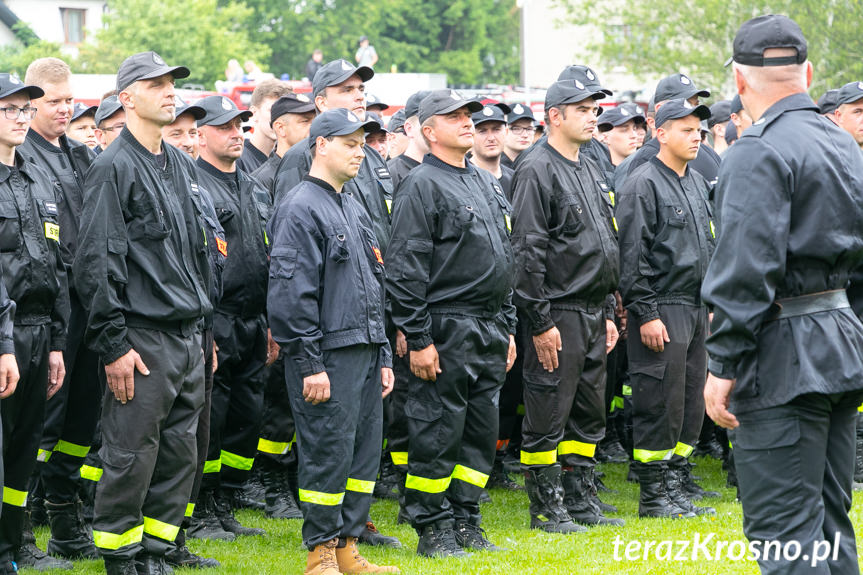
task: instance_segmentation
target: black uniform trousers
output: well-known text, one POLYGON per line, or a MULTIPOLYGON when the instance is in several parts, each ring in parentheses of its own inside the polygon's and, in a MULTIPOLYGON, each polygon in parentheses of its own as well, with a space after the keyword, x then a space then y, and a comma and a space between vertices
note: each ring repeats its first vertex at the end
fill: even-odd
POLYGON ((671 460, 680 460, 690 456, 698 440, 705 410, 703 392, 707 374, 707 356, 705 341, 708 329, 708 310, 702 306, 676 305, 659 305, 660 318, 665 325, 671 342, 665 343, 663 352, 653 352, 642 343, 640 335, 640 323, 634 320, 627 340, 633 411, 633 455, 635 461, 648 464, 671 460))
POLYGON ((294 460, 293 444, 295 440, 295 424, 289 396, 285 383, 285 367, 284 354, 280 353, 275 362, 267 369, 262 420, 257 447, 258 459, 264 467, 272 469, 283 469, 294 460))
POLYGON ((104 383, 99 376, 100 364, 98 355, 87 347, 84 338, 87 321, 87 312, 72 291, 70 299, 71 307, 66 349, 64 355, 66 374, 64 385, 46 405, 45 426, 40 447, 40 454, 45 461, 40 470, 40 477, 46 500, 55 503, 65 503, 77 501, 81 480, 81 468, 90 450, 101 408, 101 399, 104 393, 104 383))
POLYGON ((182 334, 128 327, 127 339, 149 369, 147 376, 135 371, 135 397, 124 405, 108 389, 104 397, 101 425, 103 442, 100 452, 104 470, 96 492, 93 528, 94 543, 102 556, 118 559, 131 559, 142 550, 157 556, 164 555, 179 531, 191 493, 196 463, 196 434, 199 416, 204 402, 204 364, 201 333, 191 324, 182 334))
POLYGON ((204 403, 198 421, 196 432, 196 442, 197 464, 195 470, 192 489, 188 504, 185 511, 185 518, 191 518, 201 486, 204 466, 206 461, 209 441, 214 371, 213 353, 214 349, 214 338, 212 329, 205 329, 202 333, 202 345, 204 356, 204 403))
POLYGON ((438 354, 441 372, 435 382, 423 380, 411 374, 405 410, 410 435, 405 497, 406 508, 414 528, 419 532, 427 525, 440 521, 467 521, 479 526, 481 517, 478 501, 493 466, 497 439, 499 393, 504 381, 509 338, 507 327, 502 315, 487 318, 451 313, 439 313, 432 311, 432 338, 438 354))
POLYGON ((296 423, 298 467, 299 503, 303 514, 302 539, 309 549, 337 537, 358 537, 365 528, 380 461, 382 438, 382 401, 380 344, 360 344, 323 352, 323 361, 330 384, 330 400, 314 405, 303 399, 303 378, 291 362, 286 362, 285 379, 296 423))
POLYGON ((3 464, 5 471, 3 487, 3 507, 0 516, 0 561, 13 561, 21 541, 29 481, 36 464, 36 458, 43 427, 49 372, 50 327, 46 316, 44 322, 34 325, 15 321, 13 338, 20 376, 15 393, 1 402, 3 437, 3 464))
POLYGON ((524 349, 525 335, 527 322, 520 319, 515 334, 517 354, 515 363, 507 374, 500 394, 499 411, 498 450, 502 450, 508 447, 511 440, 519 440, 523 411, 523 379, 524 349))
MULTIPOLYGON (((784 405, 736 414, 740 425, 729 433, 734 449, 734 459, 744 517, 743 522, 744 533, 750 541, 799 542, 800 559, 790 561, 771 552, 757 561, 762 573, 788 575, 832 575, 859 574, 854 529, 848 514, 851 507, 855 446, 855 420, 863 391, 833 394, 803 394, 784 405), (821 558, 829 557, 829 561, 812 564, 816 542, 820 546, 821 558), (838 541, 838 549, 831 544, 838 541)), ((793 544, 788 550, 794 552, 793 544)))
POLYGON ((524 360, 523 374, 525 415, 522 428, 521 464, 525 468, 537 468, 555 464, 558 460, 563 466, 592 466, 597 445, 604 437, 607 406, 605 400, 606 372, 606 317, 602 306, 588 310, 552 305, 551 316, 561 335, 562 351, 558 352, 559 367, 552 372, 546 371, 540 362, 530 332, 525 333, 523 338, 524 360))
POLYGON ((221 314, 217 311, 214 317, 214 335, 218 350, 219 365, 214 377, 212 400, 210 434, 207 460, 205 464, 202 489, 214 490, 220 486, 230 489, 242 488, 252 468, 256 452, 263 408, 266 372, 267 338, 266 322, 263 315, 250 318, 221 314))
MULTIPOLYGON (((405 415, 405 404, 409 395, 409 384, 411 376, 409 361, 409 353, 400 358, 394 351, 393 356, 393 369, 395 382, 393 390, 385 403, 387 448, 393 463, 402 474, 407 474, 409 440, 409 432, 407 419, 405 415)), ((396 349, 393 344, 392 350, 396 349)))

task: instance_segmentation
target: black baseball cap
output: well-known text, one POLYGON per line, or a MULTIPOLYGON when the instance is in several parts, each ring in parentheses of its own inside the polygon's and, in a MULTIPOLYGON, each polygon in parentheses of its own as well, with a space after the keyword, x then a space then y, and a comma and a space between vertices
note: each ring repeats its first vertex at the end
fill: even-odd
POLYGON ((0 98, 4 98, 20 92, 27 92, 28 96, 31 100, 39 98, 44 95, 44 91, 39 87, 31 85, 25 85, 17 76, 7 73, 0 73, 0 98))
POLYGON ((175 96, 175 120, 183 114, 187 113, 191 114, 196 121, 202 120, 206 114, 206 110, 197 104, 190 104, 186 102, 179 96, 175 96))
POLYGON ((510 109, 508 105, 500 103, 490 103, 483 106, 481 110, 472 114, 472 120, 475 126, 492 121, 499 122, 505 124, 507 123, 506 115, 510 109))
POLYGON ((529 106, 525 106, 519 103, 512 105, 511 110, 507 115, 507 120, 508 124, 512 124, 517 121, 525 118, 535 122, 536 120, 532 110, 529 106))
POLYGON ((660 103, 668 100, 679 99, 687 99, 696 96, 707 98, 711 93, 707 90, 699 90, 691 79, 685 74, 677 73, 666 77, 658 82, 654 96, 654 102, 660 103))
POLYGON ((140 80, 151 79, 170 74, 176 79, 187 78, 190 74, 190 70, 183 66, 168 66, 165 62, 156 52, 150 51, 135 54, 129 57, 120 65, 117 75, 117 91, 121 92, 133 83, 140 80))
POLYGON ((560 80, 552 84, 547 90, 545 100, 545 110, 567 104, 579 102, 589 99, 599 100, 606 97, 606 92, 595 87, 589 88, 579 80, 574 79, 570 80, 560 80))
POLYGON ((738 139, 737 127, 732 121, 726 126, 725 136, 725 140, 728 145, 730 145, 738 139))
POLYGON ((433 116, 438 115, 445 115, 466 106, 471 114, 482 110, 483 106, 479 101, 466 99, 461 94, 454 90, 446 89, 431 91, 420 103, 418 114, 419 120, 421 124, 433 116))
POLYGON ((324 112, 318 115, 313 121, 310 128, 309 145, 310 148, 315 146, 318 137, 329 138, 327 137, 350 135, 358 130, 362 129, 367 133, 377 130, 379 126, 378 122, 374 120, 361 121, 357 116, 347 109, 341 108, 336 108, 324 112))
POLYGON ((289 93, 277 99, 273 104, 271 108, 271 126, 277 119, 286 114, 302 114, 316 111, 316 107, 313 101, 305 94, 289 93))
POLYGON ((830 89, 825 92, 818 101, 817 104, 822 115, 826 115, 834 112, 839 105, 838 99, 839 93, 839 89, 830 89))
POLYGON ((376 127, 369 131, 369 133, 388 132, 387 128, 385 126, 383 121, 379 115, 373 112, 367 112, 365 119, 374 121, 377 125, 376 127))
POLYGON ((422 90, 413 94, 408 98, 404 107, 405 119, 418 115, 419 111, 420 102, 432 92, 429 90, 422 90))
POLYGON ((606 109, 597 123, 597 127, 600 132, 610 131, 613 128, 634 120, 636 124, 642 124, 646 123, 645 115, 639 113, 635 113, 627 106, 621 105, 616 107, 606 109))
POLYGON ((840 105, 856 102, 863 99, 863 82, 851 82, 843 86, 838 90, 837 101, 837 107, 840 105))
POLYGON ((734 96, 731 101, 730 105, 729 114, 739 114, 743 110, 743 106, 739 94, 734 96))
POLYGON ((655 124, 657 128, 661 127, 664 123, 670 120, 678 119, 693 115, 697 116, 701 120, 706 120, 711 116, 710 109, 705 105, 692 106, 686 98, 678 98, 666 102, 656 113, 655 124))
POLYGON ((404 132, 403 128, 405 123, 405 114, 404 109, 400 109, 394 114, 390 118, 387 129, 391 132, 395 132, 401 129, 403 133, 404 132))
POLYGON ((95 116, 98 106, 88 106, 80 102, 74 104, 72 116, 70 121, 75 121, 84 116, 89 115, 95 116))
POLYGON ((587 89, 604 92, 608 97, 613 95, 612 91, 602 87, 598 76, 593 69, 585 65, 570 65, 565 68, 558 77, 557 81, 568 80, 579 80, 587 89))
POLYGON ((252 112, 247 110, 239 110, 235 103, 231 99, 224 96, 210 96, 200 100, 198 104, 206 113, 204 117, 198 122, 198 126, 220 126, 229 122, 238 117, 244 122, 249 120, 252 116, 252 112))
POLYGON ((733 42, 733 57, 724 63, 727 67, 732 61, 740 64, 759 67, 772 66, 781 66, 804 63, 807 58, 807 42, 799 25, 787 16, 771 14, 757 17, 744 22, 738 31, 733 42), (764 51, 773 48, 787 48, 796 50, 797 55, 791 56, 764 58, 764 51))
POLYGON ((727 100, 721 100, 710 106, 711 117, 708 121, 708 128, 712 128, 716 125, 725 123, 730 121, 731 105, 731 101, 727 100))
POLYGON ((371 93, 366 93, 366 105, 367 109, 374 107, 378 107, 382 111, 388 109, 389 105, 380 100, 378 97, 371 93))
POLYGON ((313 93, 315 97, 327 87, 338 85, 345 81, 355 74, 359 76, 363 82, 370 80, 374 75, 374 71, 370 68, 366 66, 357 67, 343 59, 338 59, 330 62, 322 66, 315 74, 313 81, 313 93))
POLYGON ((117 95, 111 95, 102 100, 99 105, 95 114, 95 120, 97 127, 104 121, 108 119, 123 108, 122 107, 117 95))

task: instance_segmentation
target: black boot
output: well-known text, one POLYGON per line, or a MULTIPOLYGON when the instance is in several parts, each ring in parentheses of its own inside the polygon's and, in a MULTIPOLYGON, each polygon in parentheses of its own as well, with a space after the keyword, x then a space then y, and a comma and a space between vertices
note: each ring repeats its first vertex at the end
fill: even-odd
POLYGON ((252 470, 243 486, 243 493, 242 500, 246 501, 263 502, 265 497, 265 487, 263 483, 263 464, 260 462, 261 458, 256 458, 252 470))
POLYGON ((215 507, 215 513, 224 530, 232 533, 238 536, 257 536, 266 534, 264 529, 247 527, 241 525, 234 515, 233 511, 237 496, 237 490, 223 488, 216 493, 214 497, 215 507))
POLYGON ((216 514, 216 507, 212 491, 207 491, 201 490, 199 495, 198 500, 190 520, 190 525, 186 532, 187 537, 201 539, 232 541, 235 539, 234 533, 225 530, 216 514))
POLYGON ((561 467, 557 464, 535 469, 528 469, 525 473, 525 485, 530 504, 529 508, 531 519, 530 525, 532 529, 540 529, 552 533, 573 533, 587 531, 585 527, 574 524, 564 505, 564 491, 561 481, 561 467))
POLYGON ((15 561, 19 569, 24 568, 31 568, 40 571, 45 571, 51 569, 72 570, 73 566, 72 562, 65 559, 51 557, 37 547, 35 543, 25 543, 17 550, 15 561))
POLYGON ((135 567, 138 575, 173 575, 174 571, 167 563, 164 557, 151 555, 145 552, 140 552, 135 559, 135 567))
POLYGON ((136 562, 132 559, 121 559, 105 558, 104 562, 106 573, 108 575, 137 575, 136 562))
POLYGON ((597 446, 596 459, 601 462, 618 463, 626 463, 628 460, 628 456, 619 439, 617 433, 617 428, 613 421, 609 421, 606 427, 606 434, 604 438, 597 446))
POLYGON ((638 476, 635 471, 634 462, 630 461, 627 474, 626 481, 632 483, 638 483, 639 481, 638 476))
POLYGON ((856 435, 856 446, 855 463, 854 474, 853 481, 863 483, 863 431, 860 427, 859 419, 863 418, 863 414, 858 413, 858 427, 856 435))
POLYGON ((480 551, 489 551, 494 552, 508 550, 497 546, 488 540, 484 530, 479 525, 479 520, 474 521, 457 521, 455 527, 455 534, 456 542, 462 549, 480 551))
MULTIPOLYGON (((230 505, 233 510, 248 509, 262 511, 266 508, 263 500, 263 495, 259 501, 255 494, 259 489, 253 484, 247 489, 246 485, 240 489, 225 489, 226 493, 226 500, 230 505)), ((261 486, 260 494, 264 495, 263 486, 261 486)))
POLYGON ((571 469, 563 471, 562 482, 565 494, 563 501, 569 515, 574 522, 589 526, 604 525, 621 526, 625 525, 624 520, 605 517, 602 511, 597 504, 598 499, 595 495, 595 489, 591 483, 593 468, 585 466, 575 466, 571 469))
POLYGON ((402 547, 401 542, 395 537, 383 535, 376 527, 370 519, 366 523, 365 528, 358 537, 358 542, 368 545, 375 546, 380 546, 394 548, 398 549, 402 547))
POLYGON ((265 488, 265 503, 266 501, 265 513, 267 517, 277 519, 302 519, 302 513, 292 495, 285 476, 279 468, 269 468, 262 471, 261 478, 265 488))
POLYGON ((191 552, 185 544, 185 530, 181 528, 174 542, 174 548, 167 552, 165 556, 165 560, 169 565, 179 568, 192 568, 199 569, 220 567, 220 563, 216 560, 212 558, 202 557, 191 552))
POLYGON ((464 550, 458 545, 454 528, 454 524, 452 520, 444 520, 424 527, 419 534, 419 539, 417 549, 417 554, 422 556, 439 558, 446 557, 466 557, 472 555, 464 550))
POLYGON ((398 480, 392 460, 388 451, 382 450, 379 478, 374 487, 373 496, 378 499, 389 499, 394 500, 398 498, 397 488, 398 486, 398 480))
POLYGON ((684 460, 682 464, 677 464, 677 469, 684 491, 689 497, 689 499, 694 501, 704 498, 719 498, 721 493, 706 490, 696 483, 691 471, 691 462, 684 460))
POLYGON ((669 498, 665 482, 666 467, 665 463, 653 463, 647 464, 634 462, 632 466, 638 475, 640 487, 639 508, 639 517, 686 518, 695 517, 695 514, 680 507, 669 498))
POLYGON ((26 510, 30 517, 31 524, 35 526, 49 526, 49 519, 45 505, 45 501, 40 482, 37 482, 37 490, 33 492, 28 496, 26 510))
POLYGON ((96 559, 100 557, 95 547, 91 536, 84 524, 82 514, 82 505, 80 501, 56 504, 46 501, 45 505, 50 523, 51 535, 47 545, 47 553, 51 555, 71 559, 96 559))
POLYGON ((507 451, 497 451, 493 467, 486 486, 487 489, 497 488, 512 491, 522 491, 525 489, 511 477, 504 466, 504 458, 507 451))
POLYGON ((716 510, 711 507, 702 507, 694 505, 690 499, 683 486, 679 469, 677 465, 669 465, 666 471, 665 481, 666 485, 666 490, 670 499, 681 508, 698 515, 712 515, 716 514, 716 510))

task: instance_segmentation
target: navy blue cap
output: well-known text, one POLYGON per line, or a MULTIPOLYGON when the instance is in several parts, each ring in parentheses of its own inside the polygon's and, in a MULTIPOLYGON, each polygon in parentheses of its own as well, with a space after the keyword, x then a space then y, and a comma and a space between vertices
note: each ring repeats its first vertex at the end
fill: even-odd
POLYGON ((204 117, 198 121, 199 127, 208 125, 219 126, 226 124, 239 116, 243 122, 250 120, 252 112, 245 110, 239 110, 233 100, 224 96, 210 96, 200 100, 198 104, 206 113, 204 117))
POLYGON ((305 94, 289 93, 277 99, 273 104, 271 108, 271 125, 279 118, 284 115, 289 113, 296 114, 301 114, 316 111, 316 107, 313 101, 305 94))
POLYGON ((613 95, 612 91, 602 87, 598 76, 593 69, 585 65, 570 65, 563 70, 557 79, 558 81, 567 80, 579 80, 587 89, 595 91, 600 91, 609 96, 613 95))
POLYGON ((847 84, 846 84, 839 89, 837 97, 837 107, 840 105, 856 102, 863 99, 863 82, 852 82, 847 84))
POLYGON ((599 100, 606 97, 606 92, 600 89, 593 88, 589 88, 579 80, 574 79, 572 80, 560 80, 552 84, 547 90, 545 100, 545 109, 582 101, 589 99, 599 100))
POLYGON ((420 102, 432 92, 429 90, 422 90, 411 95, 408 99, 404 107, 404 111, 406 119, 418 115, 419 111, 420 102))
POLYGON ((737 127, 732 121, 726 126, 725 136, 725 140, 728 145, 730 145, 738 139, 737 127))
POLYGON ((380 112, 381 111, 388 109, 389 105, 385 103, 372 93, 366 93, 366 108, 369 109, 373 107, 378 107, 380 112))
POLYGON ((708 121, 708 128, 712 128, 717 124, 722 124, 730 121, 731 105, 731 101, 727 100, 721 100, 710 106, 711 117, 708 121))
POLYGON ((838 99, 839 93, 839 89, 830 89, 825 92, 817 102, 821 115, 826 115, 834 112, 839 105, 838 99))
POLYGON ((536 121, 534 114, 530 107, 518 103, 511 106, 511 110, 507 115, 507 121, 509 125, 521 119, 529 119, 534 122, 536 121))
POLYGON ((507 120, 506 115, 510 109, 509 105, 498 103, 491 103, 484 105, 482 109, 472 114, 472 120, 475 127, 485 122, 494 121, 506 124, 507 120))
POLYGON ((315 74, 313 81, 313 93, 315 97, 321 93, 325 88, 341 84, 355 74, 360 76, 361 80, 365 82, 371 79, 374 75, 374 71, 369 67, 365 66, 357 67, 344 59, 340 59, 329 62, 321 67, 315 74))
POLYGON ((371 130, 370 129, 369 133, 388 132, 381 117, 377 113, 371 112, 367 112, 366 119, 374 121, 378 126, 371 130))
POLYGON ((659 81, 654 96, 654 102, 661 102, 674 99, 688 99, 694 96, 705 97, 709 97, 711 93, 707 90, 699 90, 694 83, 686 74, 678 73, 666 77, 659 81))
POLYGON ((91 115, 95 117, 95 114, 99 106, 88 106, 80 102, 74 104, 73 112, 71 119, 73 122, 86 115, 91 115))
POLYGON ((40 87, 29 85, 25 85, 17 76, 6 73, 0 73, 0 98, 4 98, 20 92, 27 92, 29 99, 36 99, 44 96, 44 92, 40 87))
POLYGON ((389 132, 395 132, 401 129, 403 133, 403 129, 405 122, 405 114, 404 109, 399 109, 396 113, 392 115, 389 121, 387 128, 389 132))
POLYGON ((697 116, 701 120, 707 120, 710 116, 710 109, 705 105, 694 106, 687 101, 689 100, 683 98, 679 98, 668 101, 656 112, 655 121, 655 125, 658 129, 665 123, 670 120, 678 119, 693 115, 697 116))
POLYGON ((420 103, 418 112, 419 120, 421 124, 433 116, 448 114, 463 107, 467 107, 470 114, 479 111, 484 107, 479 101, 466 99, 457 91, 448 89, 431 91, 420 103))
POLYGON ((190 74, 190 70, 183 66, 168 66, 156 52, 148 51, 135 54, 125 59, 120 66, 117 75, 117 91, 121 92, 133 83, 140 80, 151 79, 170 74, 176 79, 187 78, 190 74))
POLYGON ((310 128, 309 145, 310 148, 315 146, 318 137, 330 138, 329 137, 350 135, 362 128, 366 133, 376 131, 379 127, 378 121, 373 120, 361 121, 357 116, 348 110, 343 108, 335 108, 319 114, 313 121, 310 128))
POLYGON ((799 25, 787 16, 770 14, 757 17, 743 23, 735 36, 733 43, 733 55, 726 65, 733 61, 740 64, 759 67, 770 66, 782 66, 796 64, 801 64, 807 60, 807 42, 799 25), (763 54, 767 50, 772 48, 787 48, 796 50, 796 56, 791 56, 765 58, 763 54))
POLYGON ((179 96, 175 94, 175 119, 180 117, 183 114, 187 113, 191 114, 196 121, 199 121, 204 118, 206 114, 206 110, 202 107, 196 104, 191 104, 186 102, 179 96))
POLYGON ((739 114, 743 110, 743 106, 739 94, 734 96, 731 101, 729 113, 732 114, 739 114))
POLYGON ((117 96, 118 95, 111 95, 101 101, 95 114, 95 120, 97 127, 104 121, 106 120, 122 109, 122 106, 117 96))
POLYGON ((601 132, 608 131, 615 127, 622 125, 630 121, 635 121, 636 124, 642 124, 646 123, 646 118, 642 113, 638 112, 634 113, 630 106, 621 105, 616 107, 606 109, 597 123, 597 127, 601 132))

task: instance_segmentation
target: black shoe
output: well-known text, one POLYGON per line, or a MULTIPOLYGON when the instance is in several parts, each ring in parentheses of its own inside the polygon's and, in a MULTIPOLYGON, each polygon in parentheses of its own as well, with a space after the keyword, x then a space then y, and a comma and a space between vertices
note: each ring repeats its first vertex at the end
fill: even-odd
POLYGON ((487 483, 486 488, 489 489, 497 488, 512 491, 523 491, 524 487, 515 481, 509 474, 504 467, 502 459, 498 458, 495 462, 487 483))
POLYGON ((232 533, 237 536, 260 536, 266 533, 264 529, 248 527, 243 526, 234 515, 231 503, 234 499, 233 494, 222 491, 214 498, 216 516, 224 530, 232 533))
POLYGON ((367 521, 365 528, 358 537, 358 542, 368 545, 375 546, 380 546, 400 549, 402 546, 401 542, 395 537, 383 535, 376 527, 372 521, 367 521))
POLYGON ((163 556, 156 556, 143 552, 138 554, 135 559, 135 566, 138 575, 173 575, 174 571, 168 564, 163 556))
POLYGON ((508 549, 502 548, 495 545, 486 538, 484 529, 467 521, 458 521, 455 527, 455 538, 457 543, 461 548, 478 551, 488 551, 492 552, 501 551, 507 551, 508 549))
POLYGON ((601 525, 620 526, 625 525, 624 520, 606 517, 598 505, 598 501, 592 479, 593 468, 584 466, 575 466, 570 470, 563 471, 562 482, 565 494, 563 501, 569 515, 574 522, 584 525, 595 526, 601 525))
POLYGON ((100 559, 89 531, 85 527, 82 515, 82 506, 81 501, 56 504, 45 500, 45 507, 47 511, 51 530, 51 537, 47 545, 47 553, 53 556, 71 559, 100 559))
POLYGON ((478 503, 484 504, 488 503, 492 503, 492 499, 486 489, 482 489, 478 498, 478 503))
POLYGON ((32 526, 49 526, 49 519, 45 505, 45 501, 43 497, 39 495, 33 495, 27 499, 26 511, 29 515, 32 526))
POLYGON ((263 471, 257 461, 243 487, 243 495, 245 499, 259 502, 263 502, 265 498, 265 486, 263 480, 263 471))
POLYGON ((597 461, 611 463, 626 463, 629 459, 627 454, 619 440, 615 437, 608 440, 609 441, 604 440, 597 446, 596 455, 597 461))
POLYGON ((688 518, 695 517, 695 513, 682 508, 675 503, 669 496, 665 479, 667 466, 663 463, 633 463, 632 466, 638 475, 640 487, 639 504, 639 517, 644 518, 648 517, 661 518, 688 518))
POLYGON ((136 563, 135 560, 129 559, 128 560, 120 559, 105 558, 104 561, 105 568, 107 575, 137 575, 136 563))
POLYGON ((31 568, 40 571, 44 571, 52 569, 72 570, 73 566, 72 562, 61 558, 55 558, 48 555, 40 549, 33 543, 26 543, 19 548, 16 557, 15 562, 19 569, 24 568, 31 568))
POLYGON ((564 491, 561 481, 561 469, 558 463, 550 466, 533 469, 528 469, 525 473, 525 485, 529 500, 530 524, 531 529, 540 529, 550 533, 560 533, 564 534, 588 531, 584 526, 574 524, 563 503, 564 491))
POLYGON ((265 513, 267 517, 277 519, 303 519, 302 513, 292 495, 288 486, 287 479, 281 471, 276 469, 267 469, 262 472, 262 479, 266 490, 265 499, 266 502, 265 513))
POLYGON ((220 567, 220 563, 216 559, 203 557, 192 553, 184 543, 182 546, 178 546, 166 553, 165 558, 166 562, 173 567, 182 568, 192 568, 196 569, 215 568, 220 567))
POLYGON ((216 514, 214 498, 212 492, 206 491, 201 491, 198 498, 198 503, 195 508, 188 527, 186 530, 186 536, 190 538, 214 540, 233 541, 235 537, 234 533, 225 530, 216 514))
POLYGON ((261 511, 265 510, 265 504, 261 501, 248 495, 244 489, 231 489, 226 495, 231 507, 233 510, 248 509, 261 511))
POLYGON ((698 516, 703 515, 716 515, 716 510, 711 507, 703 507, 697 506, 692 503, 683 487, 681 476, 677 467, 670 465, 666 470, 665 482, 666 486, 666 491, 670 499, 681 508, 693 513, 698 516))
MULTIPOLYGON (((596 473, 593 479, 594 486, 598 492, 613 493, 618 493, 618 490, 607 487, 604 483, 601 476, 600 477, 600 472, 596 472, 596 473)), ((615 510, 610 512, 616 512, 616 508, 615 510)))
POLYGON ((695 482, 695 479, 691 473, 691 467, 688 461, 684 461, 682 465, 678 465, 676 468, 681 481, 684 492, 688 495, 690 500, 699 500, 703 498, 720 498, 720 492, 706 490, 695 482))
POLYGON ((716 459, 722 459, 722 448, 715 436, 711 436, 707 441, 700 441, 697 443, 692 455, 696 457, 710 457, 716 459))
POLYGON ((471 554, 463 550, 459 545, 456 539, 456 535, 451 521, 441 521, 436 524, 432 524, 424 527, 420 534, 417 549, 417 554, 422 556, 439 558, 448 557, 454 557, 458 558, 470 556, 471 554))
POLYGON ((397 491, 399 483, 391 457, 386 450, 382 454, 379 477, 374 486, 373 495, 376 499, 387 499, 394 500, 398 499, 398 493, 397 491))

